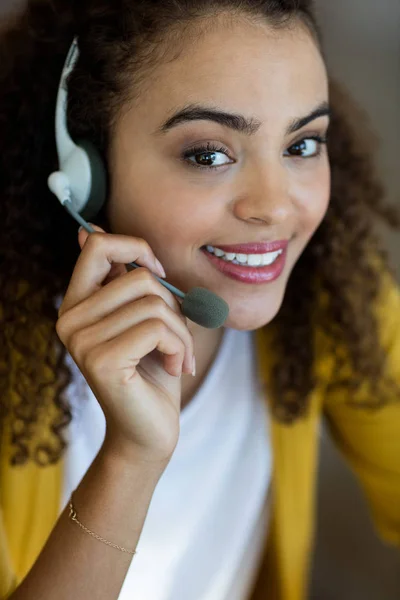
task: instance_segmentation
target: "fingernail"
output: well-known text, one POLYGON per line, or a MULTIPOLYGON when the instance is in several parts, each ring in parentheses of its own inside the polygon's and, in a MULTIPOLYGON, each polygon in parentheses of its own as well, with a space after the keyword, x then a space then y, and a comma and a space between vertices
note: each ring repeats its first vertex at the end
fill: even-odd
POLYGON ((78 230, 78 234, 79 233, 83 230, 83 226, 80 226, 78 230))
POLYGON ((195 376, 196 374, 196 362, 195 357, 193 354, 192 369, 192 376, 195 376))
POLYGON ((158 259, 155 259, 155 261, 158 271, 161 276, 161 277, 165 278, 166 276, 166 275, 165 271, 163 267, 158 259))

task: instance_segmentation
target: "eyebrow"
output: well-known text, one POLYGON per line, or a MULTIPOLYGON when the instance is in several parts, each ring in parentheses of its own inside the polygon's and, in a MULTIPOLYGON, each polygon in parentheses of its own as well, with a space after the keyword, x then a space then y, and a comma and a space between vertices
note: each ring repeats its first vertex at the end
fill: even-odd
MULTIPOLYGON (((180 124, 197 120, 209 120, 243 134, 251 136, 255 134, 263 123, 255 117, 248 118, 241 114, 230 113, 214 107, 209 107, 196 104, 190 104, 174 113, 161 127, 156 130, 156 133, 163 134, 169 131, 180 124)), ((293 119, 287 128, 286 133, 288 135, 297 131, 318 118, 331 115, 328 102, 323 102, 310 113, 304 117, 293 119)))

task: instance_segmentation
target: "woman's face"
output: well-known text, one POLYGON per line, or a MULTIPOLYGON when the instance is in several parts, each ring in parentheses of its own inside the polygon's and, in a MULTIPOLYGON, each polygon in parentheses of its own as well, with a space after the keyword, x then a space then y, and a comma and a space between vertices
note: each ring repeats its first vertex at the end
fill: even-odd
POLYGON ((274 31, 268 26, 239 21, 227 27, 217 27, 191 42, 179 58, 158 66, 149 77, 140 99, 119 117, 110 150, 109 163, 111 182, 108 216, 111 231, 145 238, 166 270, 167 280, 185 292, 194 286, 207 287, 229 303, 230 313, 226 326, 242 330, 254 330, 271 321, 279 310, 291 270, 326 213, 330 192, 330 172, 326 145, 312 138, 325 138, 328 125, 328 84, 324 63, 311 37, 302 26, 274 31), (275 261, 264 267, 237 266, 205 253, 204 247, 274 242, 278 245, 241 249, 240 254, 268 254, 264 262, 275 261), (185 115, 180 112, 189 106, 197 108, 185 115), (262 272, 261 281, 253 275, 262 272))

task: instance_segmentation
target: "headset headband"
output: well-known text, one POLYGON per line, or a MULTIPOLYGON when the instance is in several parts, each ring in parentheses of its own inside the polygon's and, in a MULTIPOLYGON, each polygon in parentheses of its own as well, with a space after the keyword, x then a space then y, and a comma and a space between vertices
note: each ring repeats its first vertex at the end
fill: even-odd
POLYGON ((69 208, 87 219, 97 215, 104 203, 107 193, 107 176, 105 166, 99 153, 92 143, 87 140, 73 141, 68 131, 67 122, 68 90, 67 79, 74 68, 79 57, 78 38, 74 37, 63 67, 57 96, 55 120, 55 135, 59 166, 59 171, 51 174, 48 180, 49 188, 64 206, 67 201, 70 203, 69 208))

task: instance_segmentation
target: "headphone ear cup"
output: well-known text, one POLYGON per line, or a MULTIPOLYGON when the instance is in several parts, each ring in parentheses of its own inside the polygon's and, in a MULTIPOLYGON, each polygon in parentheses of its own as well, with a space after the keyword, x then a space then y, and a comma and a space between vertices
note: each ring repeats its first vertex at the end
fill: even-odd
POLYGON ((86 152, 90 163, 91 175, 91 187, 89 197, 85 206, 80 215, 86 220, 91 219, 98 215, 106 200, 107 194, 107 187, 108 183, 107 178, 107 171, 103 160, 93 143, 88 140, 81 140, 76 143, 80 147, 86 152))

